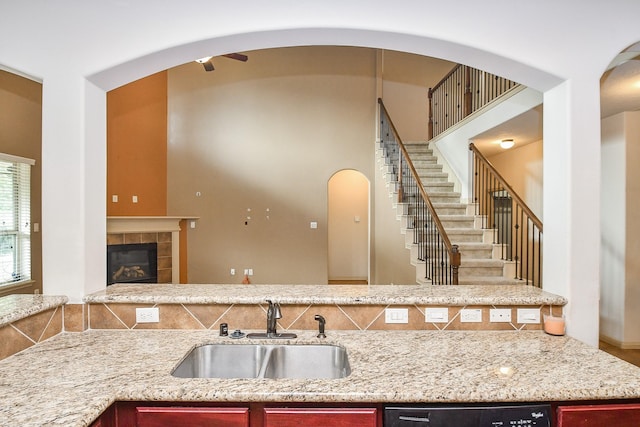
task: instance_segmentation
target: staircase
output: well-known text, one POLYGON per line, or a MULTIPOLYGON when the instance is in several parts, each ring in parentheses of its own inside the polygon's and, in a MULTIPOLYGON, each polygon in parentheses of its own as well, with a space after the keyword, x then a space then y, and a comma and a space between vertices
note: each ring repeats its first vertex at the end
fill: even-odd
MULTIPOLYGON (((480 229, 482 221, 474 216, 475 206, 461 202, 460 194, 454 191, 454 184, 450 182, 448 174, 444 172, 442 165, 437 163, 437 158, 427 143, 405 143, 406 149, 428 195, 453 245, 458 245, 462 256, 459 271, 459 284, 522 284, 523 281, 515 279, 515 263, 501 260, 501 246, 494 243, 494 231, 480 229)), ((377 159, 383 170, 390 197, 394 201, 393 205, 397 212, 397 217, 401 222, 401 231, 406 237, 406 246, 410 251, 410 261, 416 268, 416 279, 418 283, 430 283, 425 277, 425 263, 417 260, 417 250, 413 240, 413 216, 409 210, 409 205, 405 203, 397 203, 398 197, 395 177, 385 157, 384 150, 379 146, 377 150, 377 159)))

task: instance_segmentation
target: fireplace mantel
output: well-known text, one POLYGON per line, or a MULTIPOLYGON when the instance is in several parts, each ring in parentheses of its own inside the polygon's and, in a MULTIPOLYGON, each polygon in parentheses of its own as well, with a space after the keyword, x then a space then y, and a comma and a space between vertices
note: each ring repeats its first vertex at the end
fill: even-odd
POLYGON ((107 216, 107 233, 133 233, 156 232, 180 232, 179 222, 183 220, 195 220, 199 219, 198 217, 178 216, 107 216))
MULTIPOLYGON (((200 217, 178 216, 107 216, 107 234, 143 233, 172 232, 172 260, 180 260, 180 222, 186 220, 189 224, 191 228, 195 228, 195 221, 200 217)), ((180 283, 180 278, 179 261, 172 264, 172 283, 180 283)))

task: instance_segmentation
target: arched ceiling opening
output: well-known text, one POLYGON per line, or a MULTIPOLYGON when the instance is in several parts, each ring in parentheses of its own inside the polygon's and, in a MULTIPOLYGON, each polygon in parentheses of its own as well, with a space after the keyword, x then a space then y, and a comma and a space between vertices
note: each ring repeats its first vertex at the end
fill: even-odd
POLYGON ((107 91, 152 74, 205 56, 217 56, 230 53, 262 49, 284 47, 324 45, 367 47, 399 51, 427 56, 465 64, 506 77, 542 92, 558 84, 563 80, 558 77, 511 59, 469 46, 434 38, 402 33, 346 28, 298 28, 292 29, 267 31, 231 35, 193 42, 164 49, 109 67, 88 76, 88 80, 102 89, 107 91))

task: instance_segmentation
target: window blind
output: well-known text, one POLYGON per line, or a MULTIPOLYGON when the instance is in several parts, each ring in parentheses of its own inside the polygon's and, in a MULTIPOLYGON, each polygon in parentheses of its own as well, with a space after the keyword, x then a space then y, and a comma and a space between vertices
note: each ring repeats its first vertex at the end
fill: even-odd
POLYGON ((0 154, 0 286, 31 279, 31 228, 30 205, 30 180, 32 160, 0 154))

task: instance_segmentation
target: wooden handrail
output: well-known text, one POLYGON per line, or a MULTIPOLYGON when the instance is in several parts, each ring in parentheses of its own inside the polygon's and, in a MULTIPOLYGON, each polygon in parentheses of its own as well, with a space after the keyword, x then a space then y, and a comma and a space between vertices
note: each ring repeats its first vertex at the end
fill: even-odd
POLYGON ((532 221, 536 227, 538 227, 541 232, 543 231, 543 226, 542 222, 530 209, 527 205, 514 190, 495 168, 477 148, 473 143, 469 143, 469 148, 486 166, 504 188, 517 203, 532 221))
POLYGON ((432 88, 428 90, 429 106, 428 138, 430 140, 488 105, 496 99, 506 94, 519 85, 515 82, 462 64, 457 64, 432 88))
POLYGON ((457 64, 431 89, 434 91, 436 90, 446 82, 459 68, 463 66, 462 64, 457 64))
POLYGON ((542 222, 532 211, 498 171, 482 154, 472 142, 469 147, 473 157, 472 161, 473 173, 472 193, 477 215, 481 219, 483 229, 493 229, 493 243, 499 245, 501 259, 511 262, 515 262, 515 279, 521 280, 538 287, 542 287, 542 257, 543 229, 542 222))

